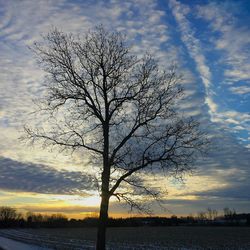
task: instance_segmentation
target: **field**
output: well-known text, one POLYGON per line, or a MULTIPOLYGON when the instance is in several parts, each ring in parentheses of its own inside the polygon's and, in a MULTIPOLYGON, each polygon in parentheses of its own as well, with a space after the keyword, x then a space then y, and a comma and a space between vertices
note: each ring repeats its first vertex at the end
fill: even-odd
MULTIPOLYGON (((136 227, 130 228, 109 228, 107 233, 108 247, 110 249, 180 249, 184 250, 191 249, 250 249, 250 227, 136 227)), ((96 228, 71 228, 69 229, 37 229, 15 230, 1 230, 0 233, 5 233, 15 235, 19 234, 20 240, 22 240, 33 243, 40 241, 40 245, 51 247, 55 247, 58 249, 94 249, 94 244, 96 233, 96 228)))

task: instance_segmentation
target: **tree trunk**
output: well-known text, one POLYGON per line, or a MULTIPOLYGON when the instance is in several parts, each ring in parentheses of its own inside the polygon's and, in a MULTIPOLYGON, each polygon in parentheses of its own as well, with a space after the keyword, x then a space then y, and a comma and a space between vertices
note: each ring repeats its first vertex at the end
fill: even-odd
POLYGON ((109 198, 108 194, 103 194, 102 197, 100 209, 99 220, 99 222, 97 236, 96 250, 105 250, 106 248, 106 230, 108 218, 108 214, 109 198))
MULTIPOLYGON (((109 129, 108 124, 103 125, 104 144, 103 165, 102 179, 101 196, 102 198, 100 207, 99 222, 97 236, 96 250, 105 250, 106 246, 106 230, 108 218, 108 211, 110 194, 109 191, 110 172, 109 155, 109 129)), ((106 114, 107 118, 108 114, 106 114)))
POLYGON ((110 172, 109 151, 109 108, 107 92, 106 85, 107 87, 107 82, 105 72, 103 67, 103 88, 105 104, 105 119, 102 125, 103 127, 103 136, 104 142, 103 147, 104 145, 103 158, 103 166, 102 179, 101 196, 102 198, 100 207, 99 222, 97 236, 96 250, 105 250, 106 248, 106 230, 108 218, 108 211, 110 194, 109 191, 110 172))

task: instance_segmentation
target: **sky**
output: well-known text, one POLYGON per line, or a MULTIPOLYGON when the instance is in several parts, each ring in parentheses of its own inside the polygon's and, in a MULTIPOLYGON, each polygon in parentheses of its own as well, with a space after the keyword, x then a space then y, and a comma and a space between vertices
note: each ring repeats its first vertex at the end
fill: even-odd
MULTIPOLYGON (((36 41, 40 41, 54 26, 67 32, 83 34, 97 25, 103 24, 107 29, 125 33, 134 53, 139 54, 150 52, 164 68, 173 63, 178 66, 178 71, 182 73, 185 95, 179 106, 185 116, 191 116, 200 121, 202 129, 206 131, 211 141, 211 147, 207 155, 196 160, 196 169, 192 176, 185 176, 183 183, 167 176, 147 177, 148 184, 160 188, 163 195, 162 202, 164 210, 152 202, 153 211, 158 215, 175 215, 194 214, 209 208, 221 210, 225 207, 233 208, 238 212, 250 212, 250 39, 250 2, 246 0, 223 1, 195 0, 130 0, 126 1, 118 0, 99 1, 89 0, 83 1, 71 0, 8 0, 0 0, 0 205, 13 206, 22 211, 49 213, 65 212, 69 217, 79 218, 97 213, 100 199, 97 191, 94 191, 95 182, 88 169, 87 162, 83 155, 79 154, 72 155, 28 145, 20 141, 24 124, 35 124, 40 122, 39 117, 32 121, 30 114, 34 109, 34 101, 43 95, 44 73, 36 63, 33 52, 28 48, 36 41)), ((111 216, 131 216, 127 212, 129 208, 111 199, 110 210, 111 216)))

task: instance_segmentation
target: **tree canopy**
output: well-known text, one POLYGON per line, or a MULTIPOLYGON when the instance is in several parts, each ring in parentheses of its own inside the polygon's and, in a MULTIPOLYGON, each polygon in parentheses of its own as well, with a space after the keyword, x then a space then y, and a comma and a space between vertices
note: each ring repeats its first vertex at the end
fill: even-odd
POLYGON ((42 142, 44 146, 58 146, 62 149, 81 150, 92 157, 100 168, 100 176, 99 181, 102 200, 100 212, 100 218, 107 217, 109 200, 110 196, 116 196, 119 200, 123 199, 133 207, 143 209, 142 205, 132 199, 134 194, 148 194, 156 196, 158 192, 143 184, 143 175, 137 173, 146 173, 163 171, 169 175, 179 176, 184 173, 191 170, 197 153, 201 151, 206 143, 204 135, 199 128, 199 123, 192 118, 187 119, 178 112, 177 103, 183 93, 180 83, 180 79, 175 67, 163 70, 151 55, 138 56, 134 55, 131 48, 127 44, 124 36, 117 32, 110 32, 102 27, 98 27, 83 37, 66 34, 55 29, 48 34, 41 43, 36 43, 33 48, 41 66, 47 74, 46 83, 47 94, 43 100, 40 111, 46 113, 49 126, 42 126, 35 128, 25 127, 27 137, 32 141, 42 142))

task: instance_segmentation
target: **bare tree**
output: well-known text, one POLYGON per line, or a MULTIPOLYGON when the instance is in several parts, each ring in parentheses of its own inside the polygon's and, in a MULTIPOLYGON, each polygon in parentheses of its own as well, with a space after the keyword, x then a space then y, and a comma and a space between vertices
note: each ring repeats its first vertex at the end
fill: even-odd
POLYGON ((1 207, 0 208, 0 225, 4 227, 7 227, 15 224, 12 223, 14 223, 21 219, 22 217, 22 215, 16 211, 16 209, 11 207, 3 206, 1 207))
POLYGON ((15 211, 17 210, 11 207, 3 206, 1 207, 0 208, 0 221, 4 221, 15 220, 19 218, 19 214, 15 211))
POLYGON ((198 220, 199 220, 203 222, 207 220, 208 219, 207 214, 206 212, 202 211, 198 212, 197 215, 198 220))
POLYGON ((210 221, 214 220, 217 216, 218 215, 218 211, 215 209, 213 209, 209 207, 207 209, 207 217, 210 221))
POLYGON ((224 213, 224 217, 225 219, 230 220, 234 219, 236 214, 236 210, 235 209, 231 209, 227 207, 226 207, 223 209, 224 213))
POLYGON ((105 249, 105 238, 110 196, 114 196, 129 203, 132 207, 143 209, 143 204, 136 203, 132 196, 146 194, 156 196, 157 192, 144 185, 142 177, 151 172, 163 170, 170 175, 179 176, 183 173, 192 169, 192 164, 196 157, 196 153, 201 150, 204 144, 204 138, 198 127, 198 122, 191 119, 186 119, 178 115, 176 101, 181 98, 183 91, 179 84, 180 80, 173 67, 166 71, 160 69, 157 62, 148 54, 139 59, 131 53, 131 48, 127 46, 123 35, 116 32, 109 32, 102 27, 97 27, 94 31, 90 31, 84 38, 76 37, 71 34, 65 34, 55 29, 47 35, 42 43, 33 45, 40 64, 47 74, 47 95, 44 99, 41 110, 47 114, 49 126, 37 128, 25 127, 28 140, 41 142, 45 146, 58 146, 62 149, 82 150, 89 153, 94 160, 99 164, 101 174, 99 179, 100 185, 101 200, 97 241, 97 249, 105 249), (127 186, 133 187, 132 191, 128 191, 127 186), (136 175, 140 170, 141 176, 136 175))
POLYGON ((208 220, 211 220, 209 221, 213 220, 213 211, 209 206, 207 209, 207 216, 208 220))

